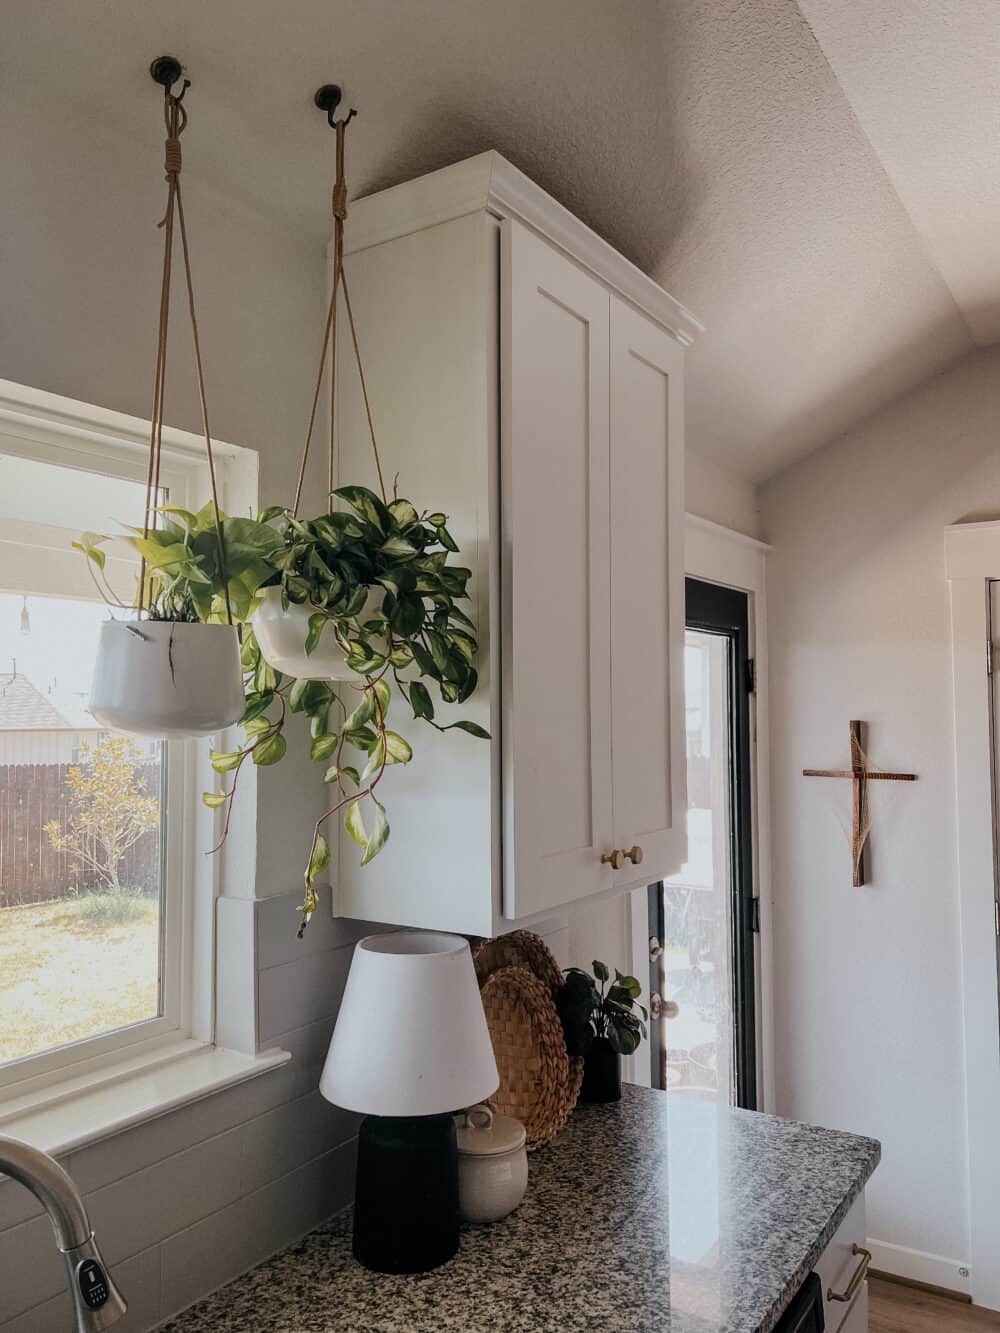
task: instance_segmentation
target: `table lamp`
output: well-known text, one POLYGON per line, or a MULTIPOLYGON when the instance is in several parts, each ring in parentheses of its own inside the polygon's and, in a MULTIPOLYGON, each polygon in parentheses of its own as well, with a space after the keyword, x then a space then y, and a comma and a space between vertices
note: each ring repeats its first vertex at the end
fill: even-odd
POLYGON ((359 1133, 353 1244, 354 1257, 368 1269, 390 1273, 421 1273, 448 1261, 458 1250, 458 1160, 454 1113, 493 1094, 500 1082, 468 943, 461 936, 422 932, 400 932, 367 937, 357 944, 320 1084, 321 1095, 336 1105, 365 1114, 359 1133))

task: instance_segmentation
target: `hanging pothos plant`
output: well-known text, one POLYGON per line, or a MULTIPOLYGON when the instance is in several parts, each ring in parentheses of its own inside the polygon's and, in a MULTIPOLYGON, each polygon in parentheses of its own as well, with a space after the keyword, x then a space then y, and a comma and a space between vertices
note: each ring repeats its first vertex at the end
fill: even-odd
POLYGON ((309 717, 312 761, 326 765, 324 776, 336 797, 316 823, 306 867, 302 929, 317 905, 314 880, 331 858, 323 825, 341 811, 346 832, 362 848, 361 865, 369 863, 390 836, 387 813, 377 791, 389 766, 410 762, 413 751, 407 739, 389 727, 390 675, 415 716, 440 731, 458 729, 488 740, 489 733, 471 720, 438 721, 428 680, 444 703, 462 703, 477 686, 475 625, 456 603, 465 598, 470 570, 447 562, 458 550, 441 513, 419 513, 410 501, 398 498, 386 504, 364 486, 345 486, 334 492, 349 508, 303 522, 280 506, 263 511, 258 522, 282 542, 271 576, 258 587, 281 586, 283 601, 311 607, 305 653, 314 651, 324 634, 334 634, 358 680, 337 692, 326 680, 283 676, 264 659, 250 626, 244 626, 242 659, 246 674, 246 710, 241 721, 246 743, 234 752, 212 752, 211 762, 217 773, 233 775, 227 790, 204 793, 205 805, 226 808, 225 839, 240 771, 247 758, 259 765, 277 764, 286 753, 285 728, 289 712, 309 717))

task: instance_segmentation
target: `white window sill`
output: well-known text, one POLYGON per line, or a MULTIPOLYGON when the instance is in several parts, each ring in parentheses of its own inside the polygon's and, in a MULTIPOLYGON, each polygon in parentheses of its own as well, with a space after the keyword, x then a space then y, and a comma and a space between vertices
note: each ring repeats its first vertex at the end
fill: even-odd
POLYGON ((107 1064, 102 1071, 75 1076, 0 1103, 0 1134, 17 1137, 53 1155, 62 1155, 286 1064, 291 1053, 275 1048, 254 1057, 189 1039, 159 1047, 156 1052, 107 1064))

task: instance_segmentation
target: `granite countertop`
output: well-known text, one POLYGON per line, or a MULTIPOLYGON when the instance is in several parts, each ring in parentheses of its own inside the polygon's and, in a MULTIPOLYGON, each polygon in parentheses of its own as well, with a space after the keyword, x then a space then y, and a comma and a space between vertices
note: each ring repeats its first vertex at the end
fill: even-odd
POLYGON ((342 1213, 298 1243, 165 1325, 163 1333, 409 1333, 419 1330, 460 1330, 464 1333, 558 1333, 595 1328, 672 1333, 769 1333, 879 1163, 880 1146, 873 1140, 628 1085, 616 1106, 580 1106, 556 1141, 531 1156, 528 1196, 515 1214, 492 1226, 464 1228, 460 1253, 432 1273, 405 1277, 374 1274, 358 1266, 351 1257, 351 1214, 342 1213))

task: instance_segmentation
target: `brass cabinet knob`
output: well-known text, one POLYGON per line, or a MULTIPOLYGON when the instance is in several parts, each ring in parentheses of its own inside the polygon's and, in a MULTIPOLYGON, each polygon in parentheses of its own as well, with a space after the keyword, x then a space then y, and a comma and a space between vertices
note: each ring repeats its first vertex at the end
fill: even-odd
POLYGON ((611 865, 614 870, 619 871, 623 868, 627 854, 621 849, 615 849, 609 853, 604 853, 601 857, 601 863, 611 865))
POLYGON ((642 849, 638 845, 634 845, 624 852, 624 856, 634 865, 638 865, 642 863, 643 857, 642 849))

